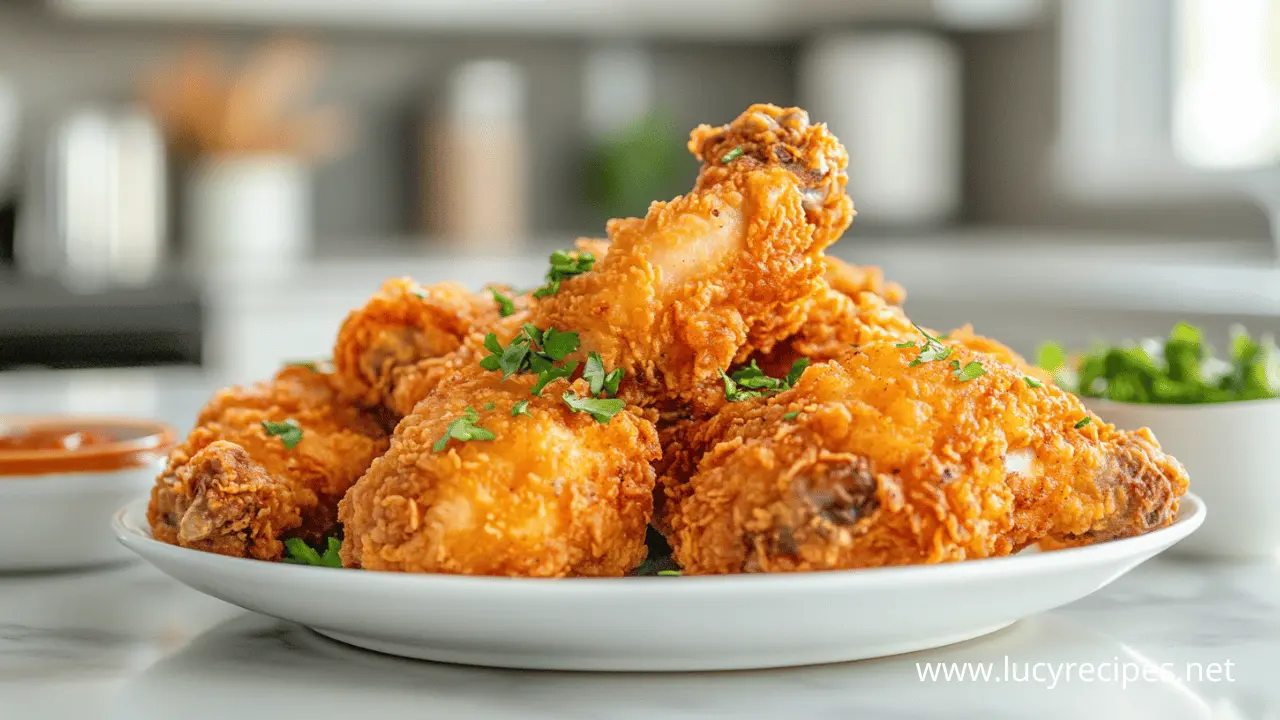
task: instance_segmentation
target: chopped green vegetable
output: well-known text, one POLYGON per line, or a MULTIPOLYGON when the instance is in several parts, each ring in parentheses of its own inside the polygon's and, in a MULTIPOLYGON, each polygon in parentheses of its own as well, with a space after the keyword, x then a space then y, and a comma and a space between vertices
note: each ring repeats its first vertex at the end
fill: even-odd
POLYGON ((724 384, 726 401, 738 402, 760 397, 764 397, 780 393, 793 387, 809 364, 808 358, 799 358, 793 362, 792 367, 784 378, 780 379, 768 376, 758 366, 754 360, 747 366, 728 374, 720 372, 724 384))
POLYGON ((580 342, 578 332, 561 332, 549 327, 538 342, 553 361, 561 361, 578 349, 580 342))
POLYGON ((1181 323, 1174 326, 1166 339, 1116 346, 1099 346, 1069 361, 1061 346, 1048 342, 1040 348, 1040 366, 1055 371, 1058 384, 1085 397, 1105 398, 1116 402, 1145 404, 1197 404, 1273 398, 1280 396, 1280 354, 1271 338, 1254 339, 1242 329, 1234 329, 1231 339, 1229 360, 1217 358, 1197 327, 1181 323))
POLYGON ((782 416, 784 420, 794 420, 800 415, 800 411, 792 411, 787 413, 782 416))
POLYGON ((601 356, 593 350, 588 356, 583 372, 583 376, 590 384, 590 390, 593 395, 600 396, 616 396, 620 382, 624 375, 624 370, 618 368, 610 372, 606 372, 601 356))
POLYGON ((740 145, 734 148, 723 155, 721 159, 721 163, 728 164, 744 154, 744 148, 740 145))
POLYGON ((578 366, 578 361, 573 361, 560 366, 551 366, 539 373, 537 380, 531 389, 531 393, 536 396, 541 396, 543 391, 548 384, 557 379, 564 378, 571 378, 578 366))
POLYGON ((962 368, 958 360, 951 360, 952 376, 963 382, 967 382, 986 374, 986 370, 979 361, 972 361, 963 366, 962 368))
POLYGON ((499 309, 499 313, 501 317, 507 317, 515 313, 516 309, 512 298, 504 294, 497 289, 498 288, 489 288, 493 298, 499 309))
POLYGON ((934 337, 917 325, 915 325, 916 330, 922 334, 926 340, 916 358, 909 363, 909 367, 913 367, 928 362, 946 360, 952 352, 952 348, 942 345, 940 338, 934 337))
POLYGON ((330 536, 327 540, 327 548, 322 555, 299 538, 290 538, 284 541, 286 552, 283 562, 297 564, 335 568, 342 568, 343 566, 340 555, 342 540, 336 537, 330 536))
POLYGON ((894 345, 894 347, 900 349, 913 348, 917 347, 916 343, 912 341, 900 343, 894 345))
POLYGON ((1091 417, 1086 416, 1074 424, 1074 428, 1079 429, 1089 425, 1092 421, 1091 417))
POLYGON ((514 403, 511 409, 511 416, 529 415, 527 408, 528 408, 529 400, 522 400, 514 403))
POLYGON ((593 268, 595 261, 594 254, 587 252, 554 251, 550 257, 550 268, 546 276, 547 283, 533 292, 533 297, 542 298, 556 294, 559 290, 563 280, 588 272, 593 268))
POLYGON ((1023 379, 1027 386, 1034 389, 1043 387, 1043 383, 1040 381, 1030 377, 1031 376, 1024 376, 1023 379))
POLYGON ((483 405, 482 408, 486 411, 493 411, 496 407, 495 403, 490 402, 483 405))
POLYGON ((574 413, 585 412, 589 414, 599 423, 604 424, 609 422, 616 414, 624 409, 625 401, 620 399, 582 398, 577 397, 573 392, 567 392, 561 397, 574 413))
POLYGON ((479 417, 474 408, 467 407, 463 415, 450 422, 443 437, 434 444, 432 452, 440 452, 446 448, 450 439, 455 439, 462 442, 474 440, 492 440, 496 438, 493 432, 477 425, 479 417))
POLYGON ((281 422, 263 421, 261 424, 268 436, 279 436, 286 449, 291 450, 299 444, 303 437, 303 432, 299 425, 291 419, 281 422))
POLYGON ((681 576, 682 572, 679 570, 659 570, 657 573, 658 576, 681 576))

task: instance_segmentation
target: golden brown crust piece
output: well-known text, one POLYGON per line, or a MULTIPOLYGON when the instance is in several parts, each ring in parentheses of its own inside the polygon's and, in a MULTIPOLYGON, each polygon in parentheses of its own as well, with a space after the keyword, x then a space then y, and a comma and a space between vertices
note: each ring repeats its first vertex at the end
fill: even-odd
MULTIPOLYGON (((220 440, 238 447, 271 480, 255 486, 260 495, 275 492, 281 505, 289 505, 299 521, 291 525, 279 519, 290 515, 276 512, 270 526, 276 535, 284 531, 314 543, 334 528, 338 500, 388 445, 387 435, 371 415, 338 400, 328 374, 299 367, 282 370, 273 381, 244 388, 231 388, 218 392, 198 417, 197 425, 182 445, 174 449, 154 488, 148 518, 156 539, 194 548, 201 543, 184 541, 180 533, 182 518, 197 500, 199 488, 181 478, 185 466, 193 462, 201 451, 220 440), (302 439, 290 450, 281 437, 269 434, 263 422, 279 423, 291 420, 301 428, 302 439)), ((241 521, 223 516, 224 524, 209 529, 209 537, 225 533, 240 533, 241 521)), ((244 553, 267 546, 244 539, 244 553)), ((279 547, 272 546, 277 554, 267 559, 279 559, 279 547)))
MULTIPOLYGON (((603 425, 584 413, 573 413, 560 397, 571 386, 562 379, 549 384, 540 398, 530 393, 533 375, 517 375, 508 380, 473 365, 450 378, 398 425, 390 450, 377 460, 341 503, 340 516, 346 530, 342 553, 345 566, 390 571, 550 577, 625 575, 646 557, 645 533, 652 511, 653 470, 650 464, 660 453, 652 424, 626 409, 603 425), (453 422, 469 408, 477 412, 476 424, 494 434, 493 440, 450 441, 439 451, 433 450, 453 422), (511 415, 513 404, 527 400, 527 414, 511 415)), ((581 397, 589 394, 585 381, 577 380, 571 388, 581 397)))
POLYGON ((806 371, 797 388, 770 399, 731 404, 705 424, 688 427, 670 445, 669 467, 694 469, 689 480, 668 473, 662 480, 667 492, 665 522, 677 561, 688 574, 837 569, 949 561, 1009 554, 1047 537, 1078 543, 1135 535, 1172 522, 1188 477, 1177 461, 1161 452, 1149 432, 1125 433, 1091 416, 1077 398, 1050 385, 1032 389, 1018 369, 989 356, 958 348, 951 357, 962 364, 979 359, 988 373, 965 383, 957 379, 949 362, 933 361, 910 367, 919 350, 878 342, 806 371))

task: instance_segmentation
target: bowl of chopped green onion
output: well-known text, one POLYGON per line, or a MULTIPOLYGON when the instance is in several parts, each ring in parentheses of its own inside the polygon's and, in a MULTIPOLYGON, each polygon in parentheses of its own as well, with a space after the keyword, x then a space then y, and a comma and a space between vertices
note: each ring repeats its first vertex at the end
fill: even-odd
POLYGON ((1218 356, 1197 327, 1180 323, 1164 338, 1113 345, 1097 345, 1088 351, 1072 354, 1053 342, 1040 348, 1038 364, 1055 375, 1058 385, 1079 395, 1101 418, 1128 431, 1149 427, 1165 450, 1184 464, 1192 480, 1193 488, 1211 510, 1201 530, 1175 547, 1178 552, 1209 556, 1243 558, 1275 558, 1280 550, 1280 478, 1275 463, 1280 445, 1280 353, 1271 337, 1254 338, 1241 328, 1233 329, 1226 358, 1218 356))

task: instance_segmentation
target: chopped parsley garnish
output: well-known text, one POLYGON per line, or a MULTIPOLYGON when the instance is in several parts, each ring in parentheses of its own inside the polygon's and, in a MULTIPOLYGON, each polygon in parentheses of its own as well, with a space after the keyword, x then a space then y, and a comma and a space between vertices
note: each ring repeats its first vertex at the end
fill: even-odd
POLYGON ((284 541, 286 552, 283 562, 287 563, 335 568, 343 568, 340 553, 342 540, 336 537, 330 536, 327 540, 327 547, 323 555, 298 538, 290 538, 284 541))
POLYGON ((609 422, 616 414, 624 409, 625 401, 621 399, 579 398, 572 391, 564 393, 562 399, 574 413, 585 412, 589 414, 599 423, 604 424, 609 422))
POLYGON ((528 409, 529 400, 522 400, 514 403, 511 409, 511 416, 515 417, 517 416, 524 415, 529 416, 528 409))
POLYGON ((590 390, 593 395, 599 396, 603 393, 610 397, 617 394, 619 385, 624 375, 623 369, 617 368, 610 372, 606 372, 601 356, 595 351, 589 353, 584 367, 583 376, 590 383, 590 390))
POLYGON ((516 310, 513 300, 508 296, 504 294, 497 289, 497 288, 489 288, 493 298, 499 309, 499 313, 501 317, 507 317, 513 314, 516 310))
MULTIPOLYGON (((554 370, 554 364, 562 360, 577 349, 580 341, 577 332, 560 332, 551 327, 544 331, 527 322, 516 337, 504 348, 493 333, 488 333, 484 340, 484 346, 491 354, 480 360, 481 368, 492 371, 502 371, 504 380, 515 374, 530 372, 542 375, 554 370)), ((540 378, 539 389, 533 394, 540 394, 541 388, 555 377, 540 378)), ((568 377, 565 373, 558 377, 568 377)), ((576 368, 576 362, 570 365, 576 368)))
POLYGON ((483 405, 482 408, 486 411, 493 411, 496 407, 495 403, 490 402, 483 405))
POLYGON ((794 420, 800 415, 800 411, 792 411, 787 413, 782 416, 784 420, 794 420))
POLYGON ((968 382, 987 373, 980 361, 972 361, 961 367, 959 360, 951 360, 952 376, 963 382, 968 382))
POLYGON ((1027 386, 1034 389, 1043 387, 1043 383, 1029 376, 1024 376, 1023 379, 1027 386))
POLYGON ((679 570, 659 570, 657 573, 658 576, 681 576, 682 572, 679 570))
POLYGON ((897 343, 894 347, 899 349, 914 348, 917 346, 915 342, 911 341, 907 341, 909 342, 897 343))
POLYGON ((1086 416, 1076 423, 1074 424, 1074 428, 1079 429, 1089 425, 1092 421, 1091 417, 1086 416))
POLYGON ((286 449, 291 450, 299 444, 303 437, 303 432, 299 425, 294 421, 290 419, 282 422, 263 421, 261 424, 268 436, 279 436, 286 449))
POLYGON ((550 268, 546 276, 546 284, 537 289, 533 293, 533 297, 541 298, 556 294, 560 290, 561 281, 588 272, 593 268, 595 261, 594 254, 586 252, 554 251, 550 257, 550 268))
POLYGON ((735 160, 739 157, 743 155, 744 151, 743 147, 740 145, 734 148, 723 155, 721 159, 722 163, 727 164, 735 160))
POLYGON ((564 378, 571 378, 578 366, 578 361, 574 361, 558 366, 550 366, 539 373, 537 380, 531 389, 531 393, 536 396, 541 396, 543 391, 547 385, 557 379, 564 378))
POLYGON ((720 372, 724 385, 726 401, 737 402, 777 394, 793 387, 809 364, 808 357, 795 360, 788 374, 782 379, 774 378, 767 375, 759 368, 754 360, 746 367, 740 368, 730 374, 720 372))
POLYGON ((493 432, 477 425, 478 415, 474 408, 468 407, 462 416, 457 418, 450 422, 443 437, 434 444, 432 452, 440 452, 446 448, 451 438, 463 442, 474 440, 492 440, 496 438, 493 432))
POLYGON ((1070 356, 1062 346, 1050 342, 1041 346, 1037 365, 1053 373, 1057 385, 1083 397, 1104 398, 1115 402, 1141 404, 1195 404, 1245 401, 1280 397, 1280 350, 1270 336, 1252 337, 1242 328, 1233 328, 1226 354, 1217 355, 1198 327, 1178 322, 1166 338, 1156 338, 1118 345, 1099 345, 1086 352, 1070 356))
POLYGON ((946 360, 950 355, 953 349, 942 345, 940 338, 931 335, 917 325, 915 325, 916 330, 922 334, 926 340, 924 344, 920 347, 920 351, 916 358, 909 365, 910 368, 927 362, 946 360))

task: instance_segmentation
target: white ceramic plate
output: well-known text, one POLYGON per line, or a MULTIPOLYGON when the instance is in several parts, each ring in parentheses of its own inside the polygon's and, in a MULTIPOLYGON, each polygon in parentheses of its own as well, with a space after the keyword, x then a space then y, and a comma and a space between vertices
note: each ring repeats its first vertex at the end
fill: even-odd
POLYGON ((223 557, 171 546, 152 539, 145 521, 145 499, 125 507, 112 523, 119 540, 164 572, 197 590, 248 609, 305 625, 335 640, 386 653, 452 663, 534 669, 638 671, 687 671, 778 667, 855 660, 938 647, 991 633, 1016 621, 1087 596, 1194 531, 1205 520, 1205 506, 1197 497, 1186 495, 1174 525, 1142 536, 1083 548, 949 564, 801 574, 548 580, 403 574, 307 567, 223 557))

